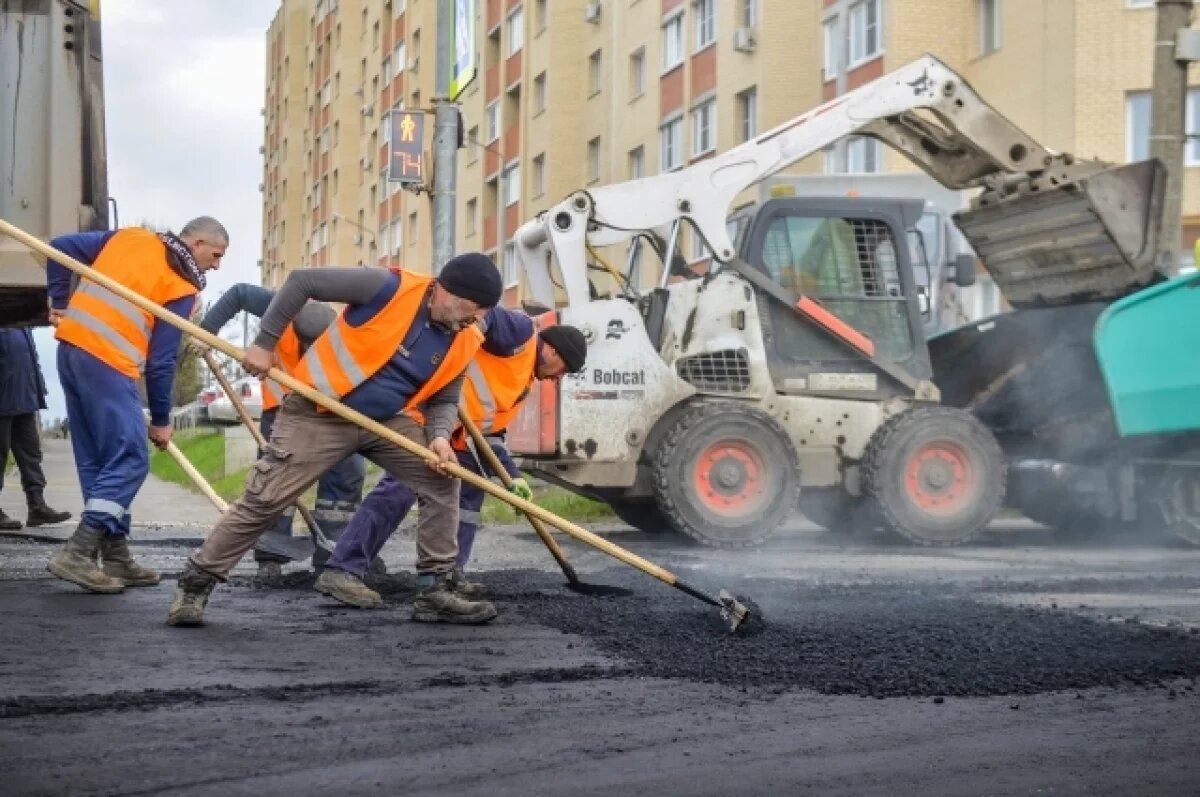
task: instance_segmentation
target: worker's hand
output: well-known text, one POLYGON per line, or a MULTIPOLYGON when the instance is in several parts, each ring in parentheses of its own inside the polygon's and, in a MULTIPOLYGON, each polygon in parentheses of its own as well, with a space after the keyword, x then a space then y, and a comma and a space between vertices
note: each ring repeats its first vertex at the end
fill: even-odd
POLYGON ((49 322, 52 327, 57 327, 62 319, 65 317, 65 310, 61 310, 52 308, 49 311, 49 322))
POLYGON ((533 493, 527 481, 523 477, 513 478, 508 488, 511 493, 525 500, 532 500, 533 493))
POLYGON ((263 348, 256 345, 251 345, 245 351, 242 360, 242 364, 249 373, 256 376, 265 376, 273 364, 274 359, 272 353, 263 348))
POLYGON ((162 450, 167 448, 172 436, 172 426, 158 426, 150 425, 148 428, 148 438, 158 449, 162 450))
POLYGON ((454 450, 447 439, 443 437, 437 437, 429 442, 428 447, 437 458, 436 460, 428 460, 429 467, 439 473, 446 475, 445 466, 450 463, 458 461, 454 450))

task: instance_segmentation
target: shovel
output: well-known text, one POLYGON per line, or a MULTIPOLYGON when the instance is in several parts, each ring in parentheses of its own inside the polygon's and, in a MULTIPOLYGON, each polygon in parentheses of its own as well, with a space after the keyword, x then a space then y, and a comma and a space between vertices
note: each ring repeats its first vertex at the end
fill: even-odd
MULTIPOLYGON (((513 481, 473 420, 460 407, 459 418, 474 444, 474 451, 477 462, 482 457, 501 481, 505 488, 511 488, 513 481)), ((568 586, 573 589, 581 589, 585 587, 580 580, 573 566, 569 563, 560 547, 540 519, 526 514, 528 521, 547 548, 562 570, 568 581, 568 586)), ((483 463, 479 461, 481 473, 483 463)))
MULTIPOLYGON (((261 536, 256 547, 267 552, 285 556, 296 561, 302 561, 312 555, 312 546, 315 545, 329 553, 333 553, 333 545, 325 536, 318 523, 308 508, 298 501, 295 507, 310 530, 311 539, 307 540, 270 531, 261 536)), ((260 450, 266 450, 267 442, 249 414, 227 377, 219 367, 211 351, 203 353, 203 359, 229 399, 236 413, 255 441, 260 450)))
MULTIPOLYGON (((538 518, 580 541, 621 561, 704 603, 717 607, 731 631, 750 629, 751 607, 725 590, 713 595, 687 583, 671 572, 579 526, 511 493, 502 487, 454 462, 441 465, 443 472, 467 482, 530 516, 538 518)), ((244 355, 237 347, 154 303, 119 283, 55 249, 4 220, 0 219, 0 231, 76 273, 102 286, 165 323, 170 324, 228 356, 241 360, 244 355)), ((271 367, 267 376, 318 405, 420 458, 435 463, 440 460, 428 449, 311 387, 279 369, 271 367)))

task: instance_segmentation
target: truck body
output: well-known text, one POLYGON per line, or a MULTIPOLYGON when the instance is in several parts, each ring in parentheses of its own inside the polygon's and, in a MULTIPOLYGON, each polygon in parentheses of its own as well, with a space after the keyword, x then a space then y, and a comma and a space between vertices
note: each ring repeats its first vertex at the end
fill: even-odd
MULTIPOLYGON (((0 137, 0 217, 44 240, 69 232, 109 228, 99 1, 77 2, 69 0, 0 3, 0 137)), ((41 325, 47 323, 46 273, 29 250, 10 238, 0 237, 0 326, 41 325)))

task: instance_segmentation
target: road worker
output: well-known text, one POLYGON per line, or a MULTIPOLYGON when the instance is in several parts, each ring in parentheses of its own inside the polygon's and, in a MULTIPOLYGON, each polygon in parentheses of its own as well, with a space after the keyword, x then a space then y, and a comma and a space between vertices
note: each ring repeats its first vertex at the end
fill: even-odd
MULTIPOLYGON (((361 502, 366 463, 357 453, 338 463, 319 478, 313 516, 327 539, 336 540, 361 502)), ((312 555, 314 567, 320 570, 328 556, 328 551, 309 549, 301 554, 306 546, 296 544, 291 535, 293 512, 290 508, 261 537, 253 550, 260 580, 269 583, 279 580, 282 563, 312 555)), ((313 342, 336 318, 336 311, 325 303, 309 302, 286 328, 276 347, 280 368, 290 374, 294 374, 302 356, 313 342)), ((216 335, 225 324, 241 311, 262 318, 275 294, 273 290, 256 285, 240 283, 227 290, 206 313, 199 326, 216 335)), ((269 440, 281 399, 289 390, 265 378, 262 383, 262 410, 260 418, 260 432, 269 440)), ((204 344, 194 340, 190 344, 199 351, 208 350, 204 344)))
MULTIPOLYGON (((511 492, 530 500, 533 493, 513 462, 504 442, 504 435, 536 380, 557 380, 569 372, 580 372, 586 358, 586 341, 580 330, 570 326, 552 326, 537 332, 531 319, 525 314, 497 306, 485 319, 486 333, 483 345, 468 369, 460 406, 478 427, 512 480, 511 492)), ((343 602, 363 609, 381 606, 381 596, 362 582, 368 567, 416 501, 414 492, 398 480, 385 476, 365 500, 348 526, 314 588, 343 602)), ((467 581, 464 574, 479 524, 484 492, 472 484, 462 484, 459 503, 458 552, 451 575, 451 585, 459 595, 469 598, 479 597, 484 591, 481 584, 467 581)), ((461 426, 452 439, 459 464, 480 475, 487 473, 470 437, 461 426)))
POLYGON ((374 268, 299 269, 291 274, 265 313, 255 343, 245 353, 243 364, 252 374, 266 374, 283 331, 309 300, 346 303, 337 320, 309 348, 296 371, 296 378, 416 442, 425 442, 434 459, 411 454, 293 392, 286 397, 278 414, 266 455, 254 465, 244 495, 230 507, 200 548, 192 554, 182 574, 167 618, 171 625, 200 625, 212 588, 222 581, 263 532, 308 486, 333 465, 357 451, 415 490, 424 504, 417 533, 419 593, 413 605, 413 620, 428 622, 484 623, 496 617, 494 605, 462 599, 450 587, 449 578, 457 553, 456 531, 459 481, 445 476, 444 466, 457 460, 449 440, 454 426, 464 372, 484 339, 478 324, 501 297, 502 281, 493 261, 479 252, 452 257, 435 278, 405 270, 374 268))
MULTIPOLYGON (((135 562, 127 545, 131 526, 130 507, 150 468, 146 437, 158 448, 166 448, 171 438, 172 387, 181 332, 90 280, 76 280, 66 267, 52 260, 47 263, 51 323, 56 326, 58 372, 65 396, 76 466, 85 504, 77 530, 47 566, 53 575, 99 593, 121 592, 126 586, 150 586, 159 582, 158 573, 135 562), (137 380, 144 375, 150 419, 147 430, 137 380)), ((207 271, 218 268, 230 242, 226 229, 212 217, 199 217, 187 223, 178 235, 136 228, 65 235, 52 240, 51 245, 182 318, 189 318, 207 271)))

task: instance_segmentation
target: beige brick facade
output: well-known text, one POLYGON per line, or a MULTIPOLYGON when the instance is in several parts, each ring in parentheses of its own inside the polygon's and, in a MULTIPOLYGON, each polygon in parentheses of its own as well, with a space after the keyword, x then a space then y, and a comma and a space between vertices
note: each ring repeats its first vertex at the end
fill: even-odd
MULTIPOLYGON (((930 51, 961 72, 990 103, 1050 148, 1120 162, 1127 158, 1127 96, 1150 87, 1154 11, 1129 0, 580 0, 476 0, 478 77, 459 99, 468 141, 458 154, 456 247, 496 254, 517 226, 579 188, 631 179, 638 158, 645 176, 662 171, 664 125, 681 118, 680 165, 739 144, 745 135, 744 109, 752 107, 751 131, 764 131, 827 99, 930 51), (845 49, 836 76, 826 76, 826 25, 845 49), (998 8, 992 51, 985 53, 981 9, 998 8), (677 62, 667 63, 668 37, 677 24, 683 33, 677 62)), ((285 0, 268 32, 268 75, 265 114, 263 284, 277 285, 288 268, 310 265, 395 264, 427 272, 431 268, 430 198, 387 184, 384 115, 390 108, 430 109, 435 68, 436 0, 285 0), (397 70, 395 56, 403 44, 405 63, 397 70)), ((1200 176, 1190 167, 1185 177, 1184 221, 1200 221, 1200 176)), ((791 171, 810 172, 850 164, 844 144, 828 156, 811 157, 791 171)), ((884 170, 912 169, 906 159, 889 152, 881 159, 884 170)), ((432 146, 433 117, 426 119, 426 146, 432 146)), ((1198 230, 1188 224, 1184 236, 1189 245, 1198 230)), ((685 240, 685 255, 697 254, 685 240)))

